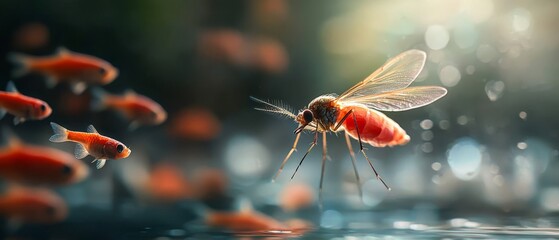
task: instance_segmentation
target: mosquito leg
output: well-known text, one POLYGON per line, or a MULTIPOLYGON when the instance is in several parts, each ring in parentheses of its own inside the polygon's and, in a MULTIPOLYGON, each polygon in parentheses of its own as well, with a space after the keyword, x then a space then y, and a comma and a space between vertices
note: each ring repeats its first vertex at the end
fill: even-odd
POLYGON ((363 199, 363 195, 361 186, 361 182, 356 165, 356 158, 355 154, 351 145, 350 139, 348 133, 344 131, 347 145, 349 151, 352 164, 356 178, 357 183, 356 181, 357 188, 359 192, 360 199, 363 199))
POLYGON ((349 115, 353 113, 353 109, 352 109, 348 111, 344 116, 332 130, 333 131, 335 132, 343 123, 349 115))
POLYGON ((297 172, 302 163, 306 157, 310 152, 315 145, 317 144, 318 132, 318 123, 316 126, 314 139, 307 151, 304 155, 303 157, 300 161, 295 171, 291 177, 291 181, 297 172))
POLYGON ((275 181, 281 172, 282 172, 285 165, 288 160, 292 154, 292 153, 296 151, 296 148, 300 137, 300 133, 299 132, 296 136, 295 140, 291 149, 286 156, 283 161, 275 175, 272 180, 272 182, 276 182, 275 181))
POLYGON ((360 135, 359 130, 354 112, 352 115, 353 115, 354 124, 356 128, 356 130, 358 137, 360 148, 360 150, 363 155, 373 170, 377 179, 381 181, 382 183, 386 188, 386 189, 390 191, 391 189, 384 181, 380 176, 374 167, 372 163, 365 153, 360 135))
POLYGON ((321 170, 321 174, 319 188, 319 207, 322 211, 322 195, 323 183, 323 179, 325 171, 325 165, 327 157, 327 147, 326 132, 323 132, 323 152, 321 170))

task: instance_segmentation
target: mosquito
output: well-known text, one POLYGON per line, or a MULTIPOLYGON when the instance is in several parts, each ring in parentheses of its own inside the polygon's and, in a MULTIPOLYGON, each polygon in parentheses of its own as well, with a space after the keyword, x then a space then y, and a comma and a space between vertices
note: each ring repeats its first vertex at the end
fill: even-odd
POLYGON ((384 186, 388 190, 392 190, 382 178, 365 152, 364 144, 368 144, 374 147, 381 147, 403 145, 410 141, 409 135, 393 120, 379 111, 403 111, 425 106, 445 96, 447 92, 445 88, 437 86, 424 86, 408 87, 417 77, 423 68, 426 60, 426 53, 420 50, 413 49, 402 53, 390 59, 386 63, 363 80, 352 87, 339 96, 332 94, 321 95, 310 102, 306 108, 302 110, 296 115, 287 109, 256 98, 251 97, 254 101, 264 104, 265 108, 254 108, 257 110, 284 115, 298 123, 298 127, 293 131, 296 135, 292 148, 287 154, 274 177, 273 182, 279 176, 289 158, 297 148, 301 132, 305 130, 314 132, 314 138, 290 179, 292 180, 306 157, 317 144, 319 133, 322 133, 322 160, 319 190, 319 199, 322 199, 322 188, 327 154, 326 133, 344 131, 347 144, 358 186, 360 197, 362 197, 359 174, 357 170, 355 153, 351 144, 350 137, 358 141, 360 151, 372 169, 376 177, 384 186))

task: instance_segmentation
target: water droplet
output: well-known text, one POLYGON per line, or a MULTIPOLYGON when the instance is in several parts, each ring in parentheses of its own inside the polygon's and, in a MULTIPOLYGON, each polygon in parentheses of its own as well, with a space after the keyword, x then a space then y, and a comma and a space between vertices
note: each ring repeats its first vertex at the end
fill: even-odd
POLYGON ((522 120, 526 120, 527 118, 527 113, 523 111, 522 110, 519 114, 519 116, 522 120))
POLYGON ((462 115, 457 118, 457 123, 460 125, 464 125, 468 124, 469 120, 467 116, 466 115, 462 115))
POLYGON ((439 123, 439 128, 443 130, 446 130, 450 128, 450 122, 447 120, 441 120, 439 123))
POLYGON ((425 119, 420 122, 420 125, 422 129, 427 130, 431 129, 433 126, 433 121, 429 119, 425 119))
POLYGON ((425 153, 429 153, 433 151, 433 147, 432 143, 428 142, 421 144, 421 150, 425 153))
POLYGON ((448 87, 452 87, 456 85, 457 85, 461 78, 461 75, 459 70, 455 67, 451 65, 446 65, 448 66, 443 67, 440 72, 439 75, 440 80, 443 85, 448 87))
POLYGON ((471 65, 470 65, 468 66, 467 66, 465 70, 467 74, 471 75, 474 74, 476 69, 475 66, 471 65))
POLYGON ((438 185, 442 184, 441 183, 441 177, 438 175, 434 175, 431 180, 432 180, 432 182, 438 185))
POLYGON ((431 25, 433 26, 429 26, 425 33, 425 40, 428 47, 434 50, 438 50, 442 49, 446 47, 449 41, 449 34, 445 27, 444 27, 440 25, 431 25))
POLYGON ((339 229, 342 227, 343 223, 343 217, 341 213, 335 210, 326 210, 322 215, 320 222, 320 226, 326 228, 335 229, 339 229))
POLYGON ((439 171, 442 167, 442 164, 438 162, 435 162, 431 164, 431 168, 435 171, 439 171))
POLYGON ((500 81, 495 81, 493 80, 486 83, 485 90, 488 97, 491 101, 495 101, 499 99, 503 94, 505 87, 505 86, 504 82, 500 81))
POLYGON ((367 180, 362 186, 363 196, 363 202, 366 206, 373 207, 377 205, 382 202, 387 193, 386 189, 378 187, 379 181, 375 178, 367 180))
POLYGON ((531 13, 527 10, 523 8, 517 8, 512 11, 511 15, 512 19, 512 25, 514 30, 518 32, 522 32, 528 30, 531 24, 531 13))
POLYGON ((481 44, 478 48, 476 54, 477 58, 482 62, 484 63, 488 63, 495 59, 497 55, 497 50, 490 45, 486 44, 481 44))
POLYGON ((462 138, 457 141, 453 145, 449 151, 447 160, 452 171, 456 177, 462 180, 470 180, 474 178, 477 174, 479 172, 479 168, 481 164, 482 156, 479 144, 474 140, 470 138, 462 138))
POLYGON ((517 148, 521 149, 522 150, 526 149, 528 145, 526 145, 528 144, 524 142, 521 142, 517 143, 517 148))
POLYGON ((460 18, 456 23, 453 32, 454 41, 459 48, 465 49, 470 48, 476 45, 479 37, 479 35, 474 24, 467 18, 460 18))
POLYGON ((259 176, 265 172, 270 162, 270 154, 263 144, 251 137, 245 136, 236 136, 229 140, 225 149, 225 156, 224 158, 226 165, 231 172, 237 176, 245 178, 253 178, 259 176))
POLYGON ((434 137, 434 135, 432 131, 424 131, 423 133, 422 131, 421 138, 425 141, 431 141, 434 137))

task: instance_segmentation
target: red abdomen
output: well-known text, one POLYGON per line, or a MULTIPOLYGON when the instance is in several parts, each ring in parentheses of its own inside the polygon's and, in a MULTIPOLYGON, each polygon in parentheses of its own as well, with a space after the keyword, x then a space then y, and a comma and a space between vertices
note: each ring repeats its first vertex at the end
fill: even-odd
POLYGON ((382 113, 375 110, 370 109, 365 106, 359 105, 344 105, 340 107, 338 118, 339 119, 343 118, 352 108, 355 115, 355 122, 352 115, 348 116, 342 125, 348 134, 355 139, 361 138, 361 141, 369 144, 375 147, 383 147, 388 146, 403 145, 409 142, 410 138, 402 128, 394 121, 382 113), (355 125, 356 121, 359 131, 359 136, 355 125))

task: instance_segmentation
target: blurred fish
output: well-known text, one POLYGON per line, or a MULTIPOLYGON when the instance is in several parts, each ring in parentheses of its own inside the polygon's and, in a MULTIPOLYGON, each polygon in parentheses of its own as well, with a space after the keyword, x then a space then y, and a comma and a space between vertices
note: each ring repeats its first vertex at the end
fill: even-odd
POLYGON ((296 183, 298 184, 291 184, 286 186, 281 193, 279 201, 282 209, 289 212, 297 210, 304 207, 309 206, 313 203, 315 199, 313 190, 308 185, 304 184, 296 183))
POLYGON ((89 125, 86 132, 70 131, 55 123, 50 123, 54 133, 49 139, 52 142, 62 142, 71 141, 77 143, 74 154, 77 159, 81 159, 89 155, 95 157, 96 167, 98 170, 104 166, 107 159, 120 159, 128 157, 132 151, 123 144, 116 140, 99 134, 93 125, 89 125))
POLYGON ((31 73, 37 73, 47 76, 47 86, 52 87, 61 82, 66 82, 70 84, 74 93, 79 94, 83 92, 88 85, 105 85, 113 81, 118 76, 118 70, 109 63, 101 59, 88 55, 72 52, 64 48, 60 48, 54 56, 38 57, 14 53, 10 54, 8 58, 13 62, 18 65, 18 69, 14 70, 13 77, 19 77, 31 73))
POLYGON ((217 29, 213 30, 207 30, 199 35, 197 50, 202 58, 217 62, 224 62, 230 64, 242 66, 247 64, 247 44, 243 35, 238 31, 227 29, 217 29))
POLYGON ((27 223, 52 224, 62 221, 67 217, 68 212, 68 208, 63 199, 50 190, 43 188, 25 188, 18 186, 11 186, 4 195, 0 197, 0 214, 11 220, 27 223))
POLYGON ((163 163, 155 166, 150 175, 148 186, 150 190, 151 194, 155 199, 169 202, 190 198, 193 196, 194 189, 187 180, 182 174, 179 170, 178 167, 169 163, 163 163))
POLYGON ((275 74, 283 72, 287 69, 289 60, 288 54, 283 45, 278 41, 272 39, 264 38, 260 38, 253 41, 250 51, 251 55, 252 65, 256 68, 269 73, 275 74))
POLYGON ((216 116, 211 112, 202 108, 192 108, 190 109, 186 109, 181 111, 173 117, 169 126, 169 134, 176 137, 189 139, 202 140, 210 140, 215 138, 219 133, 221 129, 220 123, 216 116))
POLYGON ((226 174, 222 170, 216 169, 206 169, 202 170, 198 170, 194 180, 196 188, 196 194, 198 199, 204 200, 208 200, 217 198, 221 198, 225 196, 228 186, 228 180, 226 174))
POLYGON ((7 112, 14 115, 14 124, 17 125, 29 119, 34 120, 40 120, 46 118, 53 112, 49 105, 45 102, 41 100, 23 95, 19 93, 12 81, 8 82, 6 91, 0 91, 0 120, 7 112))
POLYGON ((300 234, 312 228, 311 224, 301 220, 290 220, 284 223, 264 214, 254 211, 249 201, 245 201, 242 205, 240 211, 236 212, 209 212, 205 214, 205 222, 208 226, 221 228, 230 230, 236 233, 275 233, 280 232, 283 234, 298 233, 300 234))
POLYGON ((142 125, 156 125, 160 124, 166 120, 167 114, 160 104, 145 96, 139 94, 129 89, 124 95, 120 96, 107 93, 100 88, 95 88, 92 93, 93 93, 92 108, 95 110, 101 110, 107 108, 114 109, 122 114, 131 121, 129 129, 132 130, 142 125))
POLYGON ((60 185, 72 184, 80 181, 87 177, 89 173, 88 167, 80 161, 76 160, 68 153, 52 148, 28 145, 24 145, 18 138, 11 137, 9 146, 0 150, 0 177, 7 180, 12 181, 35 184, 60 185))
POLYGON ((14 33, 13 40, 13 46, 20 49, 29 50, 35 50, 44 47, 48 44, 49 40, 49 30, 45 24, 38 22, 30 22, 23 25, 14 33))

